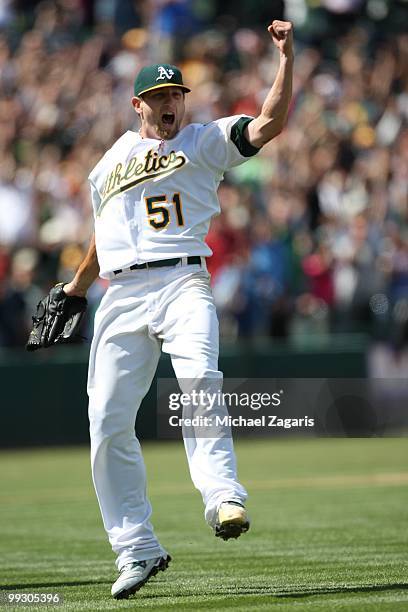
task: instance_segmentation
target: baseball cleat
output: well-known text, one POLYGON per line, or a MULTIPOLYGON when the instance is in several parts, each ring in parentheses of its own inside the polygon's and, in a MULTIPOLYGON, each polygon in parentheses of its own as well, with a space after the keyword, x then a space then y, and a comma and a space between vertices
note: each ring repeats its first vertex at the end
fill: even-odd
POLYGON ((215 527, 215 533, 216 537, 220 537, 225 540, 233 538, 237 538, 243 533, 248 531, 250 524, 246 509, 243 505, 235 501, 227 501, 221 503, 218 511, 217 520, 215 527))
POLYGON ((138 591, 150 578, 154 576, 160 571, 164 571, 168 566, 171 559, 170 554, 165 557, 159 557, 146 560, 127 563, 121 570, 118 578, 112 587, 111 592, 112 596, 116 599, 127 599, 138 591))

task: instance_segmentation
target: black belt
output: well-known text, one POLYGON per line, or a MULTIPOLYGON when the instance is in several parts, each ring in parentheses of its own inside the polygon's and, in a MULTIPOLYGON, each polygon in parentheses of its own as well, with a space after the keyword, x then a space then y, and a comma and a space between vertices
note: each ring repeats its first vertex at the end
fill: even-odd
MULTIPOLYGON (((135 270, 151 268, 157 268, 169 266, 174 266, 181 262, 183 258, 174 258, 172 259, 167 259, 149 262, 144 263, 140 264, 134 264, 125 270, 135 270)), ((201 264, 201 256, 188 256, 187 259, 187 265, 197 264, 201 264)), ((113 274, 117 275, 123 272, 123 269, 113 270, 113 274)))

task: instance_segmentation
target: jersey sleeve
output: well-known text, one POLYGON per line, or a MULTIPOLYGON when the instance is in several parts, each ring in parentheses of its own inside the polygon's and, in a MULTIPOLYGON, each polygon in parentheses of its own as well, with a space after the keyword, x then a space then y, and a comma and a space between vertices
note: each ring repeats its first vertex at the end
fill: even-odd
POLYGON ((198 161, 202 163, 206 166, 222 174, 227 170, 244 162, 250 157, 258 153, 259 149, 251 145, 244 136, 244 131, 246 127, 253 119, 253 117, 237 115, 216 120, 200 127, 198 131, 196 146, 196 154, 198 161))
POLYGON ((94 216, 95 218, 96 216, 98 211, 101 203, 101 197, 97 188, 93 181, 89 178, 91 197, 92 205, 94 216))

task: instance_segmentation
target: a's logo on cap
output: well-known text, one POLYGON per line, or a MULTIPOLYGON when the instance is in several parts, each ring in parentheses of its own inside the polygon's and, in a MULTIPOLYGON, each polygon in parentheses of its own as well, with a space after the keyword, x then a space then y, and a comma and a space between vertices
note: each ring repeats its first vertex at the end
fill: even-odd
POLYGON ((166 70, 166 68, 162 66, 160 66, 158 67, 159 75, 156 79, 156 81, 161 80, 168 79, 170 80, 174 74, 174 72, 172 69, 166 70))

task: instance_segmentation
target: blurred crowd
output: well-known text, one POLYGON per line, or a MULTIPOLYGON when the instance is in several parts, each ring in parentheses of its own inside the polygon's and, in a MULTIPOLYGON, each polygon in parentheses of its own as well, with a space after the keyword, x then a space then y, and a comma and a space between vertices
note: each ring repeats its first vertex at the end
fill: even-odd
MULTIPOLYGON (((40 2, 1 2, 0 15, 0 347, 24 345, 35 305, 54 282, 70 280, 83 256, 93 229, 87 179, 90 170, 114 141, 127 129, 139 129, 130 101, 135 73, 147 62, 171 62, 179 64, 192 91, 187 97, 187 122, 203 122, 233 114, 257 115, 277 70, 278 55, 265 29, 272 18, 289 18, 294 21, 296 37, 294 92, 286 131, 245 164, 228 173, 219 190, 222 214, 213 220, 207 241, 215 253, 208 261, 223 337, 238 338, 270 337, 284 340, 319 337, 338 332, 365 332, 403 345, 408 336, 408 43, 406 2, 348 0, 267 2, 248 0, 240 3, 192 0, 154 0, 126 1, 48 0, 40 2)), ((105 290, 106 283, 100 279, 90 290, 91 316, 105 290)))

